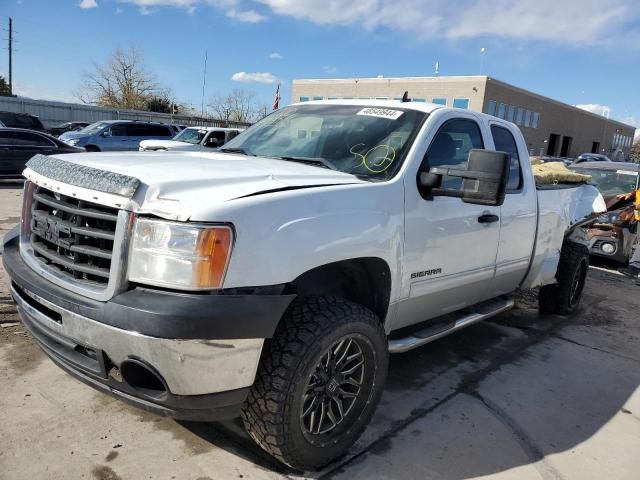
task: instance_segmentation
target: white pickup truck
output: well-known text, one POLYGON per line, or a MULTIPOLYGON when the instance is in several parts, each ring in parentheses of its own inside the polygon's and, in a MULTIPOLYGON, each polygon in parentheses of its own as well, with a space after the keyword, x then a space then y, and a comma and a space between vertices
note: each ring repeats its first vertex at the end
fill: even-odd
POLYGON ((179 132, 174 138, 169 140, 155 139, 144 140, 139 143, 139 151, 149 152, 153 151, 157 152, 176 151, 206 151, 211 149, 220 147, 243 131, 245 129, 210 127, 188 127, 179 132))
POLYGON ((389 353, 404 352, 513 307, 512 291, 540 286, 540 307, 546 312, 568 314, 578 306, 587 273, 589 251, 582 227, 606 207, 593 185, 536 187, 523 137, 515 125, 484 114, 421 103, 376 101, 328 101, 294 105, 275 112, 228 143, 219 153, 114 153, 35 157, 27 164, 22 221, 5 239, 3 259, 23 322, 53 361, 74 376, 103 391, 162 415, 205 421, 240 414, 250 435, 267 452, 295 469, 316 469, 345 453, 371 420, 385 384, 389 353))

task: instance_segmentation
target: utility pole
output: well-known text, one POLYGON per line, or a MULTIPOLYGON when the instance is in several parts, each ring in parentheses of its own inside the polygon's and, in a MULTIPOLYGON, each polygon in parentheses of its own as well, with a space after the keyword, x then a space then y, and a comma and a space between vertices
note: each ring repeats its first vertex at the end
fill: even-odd
POLYGON ((204 118, 204 102, 205 92, 206 82, 207 66, 208 50, 206 50, 205 53, 204 62, 203 81, 202 88, 201 109, 201 117, 204 118))
POLYGON ((11 97, 13 94, 12 67, 12 39, 13 41, 12 19, 13 18, 9 17, 9 27, 8 48, 9 70, 9 93, 11 97))

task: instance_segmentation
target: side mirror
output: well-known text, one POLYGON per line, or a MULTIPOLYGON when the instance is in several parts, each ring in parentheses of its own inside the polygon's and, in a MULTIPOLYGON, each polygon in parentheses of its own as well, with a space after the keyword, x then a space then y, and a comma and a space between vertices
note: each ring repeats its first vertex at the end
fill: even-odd
POLYGON ((102 137, 111 137, 111 131, 108 129, 104 131, 99 135, 102 137))
POLYGON ((419 178, 420 186, 428 193, 433 196, 445 196, 462 198, 463 202, 473 204, 499 206, 504 202, 507 182, 509 177, 511 156, 507 153, 475 149, 470 151, 468 161, 467 170, 452 169, 441 167, 433 167, 427 172, 420 173, 419 178), (445 176, 463 179, 461 190, 441 189, 442 180, 445 176))

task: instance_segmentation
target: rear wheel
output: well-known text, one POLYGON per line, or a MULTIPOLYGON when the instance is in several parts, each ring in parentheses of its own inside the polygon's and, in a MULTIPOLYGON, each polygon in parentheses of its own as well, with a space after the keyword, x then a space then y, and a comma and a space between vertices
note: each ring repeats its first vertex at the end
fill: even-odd
POLYGON ((100 152, 100 150, 97 146, 91 145, 87 145, 85 148, 86 151, 89 152, 100 152))
POLYGON ((556 276, 557 284, 544 286, 540 289, 539 304, 539 310, 544 313, 567 315, 575 311, 579 305, 586 281, 589 264, 589 252, 586 246, 574 243, 568 243, 563 246, 556 276))
POLYGON ((306 470, 320 467, 341 456, 358 438, 369 422, 380 399, 387 373, 388 353, 385 333, 377 317, 364 307, 342 299, 330 297, 311 297, 297 300, 286 313, 273 338, 266 342, 255 383, 243 408, 242 417, 247 431, 262 448, 282 462, 298 470, 306 470))

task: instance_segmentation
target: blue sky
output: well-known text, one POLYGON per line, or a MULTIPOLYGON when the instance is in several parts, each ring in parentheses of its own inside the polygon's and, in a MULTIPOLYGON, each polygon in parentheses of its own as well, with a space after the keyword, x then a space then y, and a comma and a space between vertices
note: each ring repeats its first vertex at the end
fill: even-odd
MULTIPOLYGON (((103 63, 114 48, 135 45, 142 51, 146 66, 182 102, 200 106, 204 51, 209 50, 206 99, 238 87, 255 92, 262 103, 271 104, 277 80, 282 82, 282 101, 290 102, 290 81, 295 78, 431 75, 438 60, 442 75, 471 75, 480 73, 480 48, 486 48, 482 73, 570 104, 581 104, 598 113, 609 109, 611 117, 640 125, 640 9, 636 0, 419 0, 7 0, 0 0, 0 19, 5 39, 8 16, 13 17, 15 34, 14 83, 17 93, 37 98, 71 100, 84 72, 91 69, 93 62, 103 63)), ((4 45, 0 51, 0 74, 7 75, 7 57, 4 45)))

